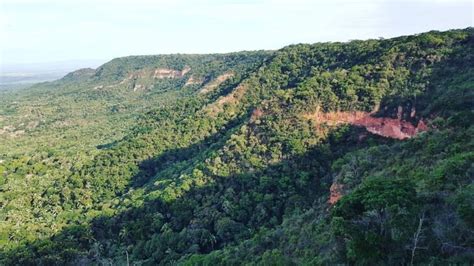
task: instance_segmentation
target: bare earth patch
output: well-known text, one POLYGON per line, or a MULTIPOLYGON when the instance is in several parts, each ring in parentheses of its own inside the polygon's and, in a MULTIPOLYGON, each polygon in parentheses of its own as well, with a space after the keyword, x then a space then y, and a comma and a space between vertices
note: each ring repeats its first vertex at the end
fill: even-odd
POLYGON ((216 115, 222 111, 225 104, 232 104, 236 103, 242 98, 245 93, 247 89, 246 85, 241 83, 230 93, 228 95, 219 97, 216 102, 210 104, 204 108, 204 111, 211 115, 216 115))
POLYGON ((159 68, 155 69, 153 74, 153 78, 161 79, 168 78, 177 78, 182 77, 192 69, 188 66, 185 66, 182 71, 164 68, 159 68))
POLYGON ((202 82, 202 80, 198 78, 197 78, 192 75, 190 78, 189 76, 189 78, 184 85, 184 86, 188 86, 196 84, 201 84, 202 82))
POLYGON ((343 195, 343 191, 344 189, 343 185, 335 182, 331 185, 330 190, 330 194, 328 202, 331 206, 335 204, 343 195))
POLYGON ((204 94, 209 92, 213 90, 219 86, 221 84, 230 78, 234 76, 234 74, 232 73, 225 73, 223 74, 218 76, 218 77, 211 81, 202 88, 199 92, 200 94, 204 94))
POLYGON ((189 66, 185 66, 182 70, 177 70, 165 68, 147 69, 142 69, 131 73, 125 78, 118 83, 113 84, 109 85, 100 85, 93 88, 95 90, 99 90, 105 88, 114 88, 121 85, 132 83, 131 87, 132 87, 135 92, 140 90, 144 90, 154 79, 168 79, 180 78, 187 74, 191 69, 189 66))
POLYGON ((374 117, 372 112, 361 112, 357 111, 351 112, 331 112, 325 113, 318 110, 314 113, 306 114, 303 117, 314 121, 319 124, 325 124, 333 126, 340 124, 349 124, 366 128, 366 130, 374 134, 380 135, 389 138, 400 139, 400 140, 413 137, 420 132, 427 131, 428 128, 423 120, 420 120, 416 126, 408 121, 402 120, 400 112, 397 118, 374 117))

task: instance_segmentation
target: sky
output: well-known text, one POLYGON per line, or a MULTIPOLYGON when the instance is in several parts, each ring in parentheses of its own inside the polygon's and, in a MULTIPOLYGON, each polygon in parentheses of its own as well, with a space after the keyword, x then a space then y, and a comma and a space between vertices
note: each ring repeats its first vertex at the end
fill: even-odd
POLYGON ((277 49, 290 44, 335 41, 346 41, 354 39, 385 38, 434 30, 473 27, 473 0, 407 0, 403 1, 387 0, 274 0, 206 0, 202 1, 180 0, 58 0, 0 0, 0 67, 24 65, 65 64, 97 64, 119 56, 179 53, 217 53, 246 50, 277 49))

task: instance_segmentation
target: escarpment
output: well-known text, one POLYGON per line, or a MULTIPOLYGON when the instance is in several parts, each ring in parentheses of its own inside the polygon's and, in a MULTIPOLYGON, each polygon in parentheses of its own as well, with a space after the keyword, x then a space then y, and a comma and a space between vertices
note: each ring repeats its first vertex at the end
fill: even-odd
POLYGON ((350 124, 356 126, 363 127, 371 133, 385 137, 402 140, 405 139, 410 138, 421 132, 428 130, 428 126, 421 118, 416 125, 409 121, 403 119, 400 111, 396 118, 384 117, 376 117, 374 112, 367 112, 355 111, 345 112, 341 111, 335 112, 321 112, 318 107, 316 112, 304 115, 305 118, 312 120, 318 125, 321 124, 326 124, 330 126, 333 126, 341 124, 350 124))
MULTIPOLYGON (((141 91, 151 88, 156 81, 156 80, 171 79, 175 79, 182 78, 192 69, 188 66, 185 66, 182 70, 178 70, 167 68, 146 68, 134 71, 128 74, 127 76, 117 83, 108 85, 99 85, 94 87, 93 89, 96 90, 107 88, 113 88, 121 86, 125 86, 133 90, 134 92, 141 91)), ((192 80, 192 77, 188 78, 192 80)), ((188 83, 184 84, 188 86, 188 83)))

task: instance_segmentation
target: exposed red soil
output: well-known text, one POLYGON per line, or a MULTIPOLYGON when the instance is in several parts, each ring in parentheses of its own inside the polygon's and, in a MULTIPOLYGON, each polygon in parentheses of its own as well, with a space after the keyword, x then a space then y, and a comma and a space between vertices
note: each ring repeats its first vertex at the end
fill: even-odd
POLYGON ((420 120, 416 126, 410 122, 401 119, 401 115, 400 111, 397 118, 375 117, 374 118, 373 113, 356 111, 352 112, 331 112, 325 113, 317 111, 314 113, 305 115, 306 118, 314 120, 318 123, 322 123, 332 125, 345 124, 345 123, 366 128, 371 133, 394 139, 406 139, 414 136, 420 132, 427 131, 428 128, 423 120, 420 120))
POLYGON ((333 183, 330 188, 330 196, 328 202, 331 206, 335 204, 343 195, 343 185, 338 183, 333 183))
MULTIPOLYGON (((397 118, 378 117, 374 117, 374 112, 362 112, 358 111, 350 112, 329 112, 325 113, 318 110, 316 112, 304 115, 305 118, 313 120, 318 124, 326 124, 332 126, 342 124, 348 124, 363 127, 369 132, 386 137, 402 140, 413 137, 420 132, 427 131, 429 128, 422 119, 415 125, 408 121, 402 119, 403 111, 401 107, 398 108, 397 118)), ((334 181, 330 188, 330 194, 328 202, 332 207, 344 194, 344 185, 334 181)), ((416 113, 415 109, 413 108, 410 113, 410 118, 414 118, 416 113)), ((358 139, 366 137, 364 135, 360 135, 358 139)))
POLYGON ((251 123, 255 123, 260 120, 259 119, 265 115, 265 112, 260 108, 254 108, 252 112, 249 121, 251 123))

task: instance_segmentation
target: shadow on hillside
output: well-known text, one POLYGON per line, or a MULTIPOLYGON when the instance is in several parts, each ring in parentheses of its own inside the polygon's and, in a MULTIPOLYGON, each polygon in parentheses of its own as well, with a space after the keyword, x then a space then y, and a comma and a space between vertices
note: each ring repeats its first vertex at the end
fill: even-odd
POLYGON ((248 120, 250 114, 245 114, 230 121, 220 128, 219 131, 211 135, 196 143, 194 143, 184 148, 169 149, 158 156, 142 161, 139 166, 140 171, 132 179, 131 188, 140 188, 147 184, 152 185, 149 183, 156 180, 152 177, 168 176, 176 179, 183 170, 206 156, 213 150, 215 150, 223 146, 225 142, 229 139, 231 134, 235 132, 244 122, 248 120))
MULTIPOLYGON (((360 142, 358 137, 363 129, 353 128, 342 136, 331 136, 323 143, 303 154, 297 155, 263 169, 248 171, 242 174, 226 176, 211 176, 212 180, 201 186, 192 186, 186 191, 178 191, 182 195, 170 200, 154 199, 145 201, 142 206, 128 209, 111 217, 103 216, 93 219, 89 224, 69 226, 60 233, 48 239, 34 241, 0 256, 7 256, 13 264, 30 265, 44 264, 48 265, 60 262, 65 262, 82 265, 111 263, 118 264, 125 263, 127 254, 136 261, 149 259, 153 262, 170 263, 184 255, 196 253, 208 253, 240 240, 248 239, 260 227, 273 227, 281 223, 284 216, 292 213, 309 209, 317 201, 322 199, 325 201, 332 178, 330 171, 331 162, 348 151, 368 145, 368 141, 360 142), (108 259, 121 257, 123 261, 112 261, 108 259), (80 254, 79 259, 74 254, 80 254)), ((175 159, 174 163, 160 166, 151 170, 144 168, 143 172, 158 174, 176 167, 177 173, 182 170, 174 165, 193 160, 193 156, 201 156, 213 149, 211 144, 214 136, 202 142, 183 149, 172 150, 154 159, 153 162, 163 162, 169 159, 175 159)), ((146 174, 134 186, 148 182, 152 174, 146 174)), ((374 135, 373 140, 385 140, 374 135)), ((146 161, 145 166, 154 164, 146 161)))

